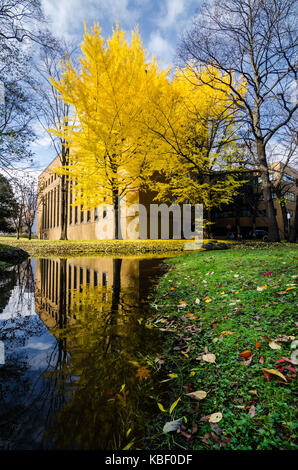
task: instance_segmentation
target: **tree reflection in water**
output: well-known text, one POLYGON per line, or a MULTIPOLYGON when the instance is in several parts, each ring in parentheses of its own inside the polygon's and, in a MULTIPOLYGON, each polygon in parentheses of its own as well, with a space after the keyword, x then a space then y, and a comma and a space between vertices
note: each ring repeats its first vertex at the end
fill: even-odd
MULTIPOLYGON (((149 357, 152 363, 160 350, 159 336, 156 331, 145 327, 146 305, 143 301, 146 294, 146 289, 139 295, 139 282, 143 287, 149 283, 142 275, 142 264, 149 262, 129 259, 65 260, 40 260, 36 271, 42 275, 38 280, 36 301, 39 314, 57 340, 56 366, 47 372, 48 388, 55 391, 51 398, 53 402, 51 406, 50 422, 45 436, 44 447, 90 449, 121 449, 131 442, 140 447, 146 424, 152 420, 157 411, 156 402, 153 398, 158 374, 155 368, 147 363, 149 357), (57 405, 58 396, 61 401, 57 405)), ((154 261, 150 259, 150 263, 154 266, 154 261)))

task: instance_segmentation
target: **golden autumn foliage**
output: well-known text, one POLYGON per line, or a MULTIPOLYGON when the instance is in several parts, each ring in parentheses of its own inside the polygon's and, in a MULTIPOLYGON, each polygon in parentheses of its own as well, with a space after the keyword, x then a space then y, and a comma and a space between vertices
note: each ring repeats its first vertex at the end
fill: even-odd
MULTIPOLYGON (((242 157, 242 153, 237 146, 236 121, 238 109, 235 101, 235 97, 230 95, 228 85, 229 77, 221 76, 221 88, 216 91, 206 84, 201 86, 200 76, 205 83, 213 79, 215 74, 219 80, 220 74, 215 70, 206 68, 196 69, 191 63, 183 69, 177 70, 172 80, 167 83, 163 82, 163 89, 155 90, 155 95, 150 98, 151 107, 146 124, 156 136, 155 144, 158 150, 158 158, 153 159, 150 170, 160 173, 164 176, 158 183, 147 178, 150 187, 158 190, 158 199, 171 200, 174 196, 177 203, 188 201, 192 203, 203 203, 207 208, 230 202, 235 195, 238 187, 242 184, 241 179, 235 174, 235 170, 239 169, 242 157)), ((240 82, 236 88, 240 95, 245 93, 245 82, 240 82)))
POLYGON ((147 86, 159 78, 160 74, 154 60, 148 62, 138 32, 132 32, 131 45, 126 42, 124 32, 117 28, 106 44, 99 28, 96 24, 91 33, 85 32, 82 48, 83 55, 80 61, 80 72, 74 69, 68 60, 65 65, 64 75, 60 82, 52 82, 63 99, 74 107, 78 124, 72 131, 70 146, 71 150, 70 163, 67 169, 60 169, 69 175, 69 179, 76 183, 73 187, 77 204, 82 204, 86 207, 94 207, 104 202, 111 204, 115 202, 115 198, 126 194, 128 190, 139 185, 141 172, 150 151, 150 136, 144 132, 142 121, 143 109, 147 107, 147 86))
MULTIPOLYGON (((231 201, 241 183, 240 178, 235 175, 241 153, 236 145, 235 117, 236 113, 235 98, 229 95, 225 77, 221 77, 222 83, 221 89, 215 91, 207 85, 199 86, 198 74, 205 74, 205 78, 214 75, 215 71, 210 74, 207 68, 197 69, 191 64, 170 78, 170 71, 160 70, 154 58, 150 60, 142 44, 138 31, 133 32, 130 44, 126 40, 124 32, 117 27, 110 38, 105 42, 99 26, 95 25, 91 32, 85 31, 79 70, 75 70, 68 59, 64 65, 64 74, 59 82, 51 81, 63 100, 74 108, 76 120, 67 139, 70 150, 69 165, 55 171, 68 175, 74 196, 73 204, 89 209, 104 203, 112 204, 118 212, 119 197, 123 197, 133 188, 143 186, 157 191, 157 198, 166 202, 175 198, 176 202, 204 203, 207 208, 231 201)), ((244 83, 239 83, 236 90, 240 93, 245 93, 244 83)), ((51 130, 55 135, 65 134, 65 130, 51 130)))

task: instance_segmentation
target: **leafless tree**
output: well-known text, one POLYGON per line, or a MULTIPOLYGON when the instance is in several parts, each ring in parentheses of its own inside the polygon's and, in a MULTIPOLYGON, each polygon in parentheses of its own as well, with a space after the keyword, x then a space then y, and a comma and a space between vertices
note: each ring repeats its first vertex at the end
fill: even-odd
POLYGON ((222 76, 228 77, 230 93, 242 112, 242 138, 250 148, 254 147, 257 159, 257 168, 260 172, 262 180, 262 189, 266 206, 268 221, 269 241, 279 241, 279 234, 272 197, 272 188, 269 176, 267 148, 275 139, 282 139, 283 134, 293 118, 297 108, 297 100, 295 96, 295 88, 297 84, 297 33, 295 13, 296 0, 209 0, 202 5, 191 30, 185 35, 179 50, 179 55, 183 62, 193 61, 199 66, 213 65, 214 70, 222 72, 221 78, 213 75, 210 67, 210 77, 205 81, 209 86, 221 90, 223 86, 222 76), (247 92, 245 96, 239 93, 235 84, 242 79, 246 80, 247 92))
POLYGON ((38 200, 37 179, 25 173, 20 176, 14 176, 12 179, 12 183, 14 190, 16 203, 13 218, 13 224, 16 230, 17 236, 18 240, 23 229, 25 229, 28 234, 28 238, 31 239, 32 233, 32 228, 35 220, 37 209, 38 200))
POLYGON ((15 40, 21 43, 26 37, 39 43, 41 39, 41 33, 38 27, 45 21, 40 0, 0 0, 0 38, 7 40, 15 40))
MULTIPOLYGON (((75 45, 61 42, 57 47, 57 42, 53 39, 53 47, 49 48, 44 46, 41 50, 41 57, 36 69, 39 79, 39 83, 35 90, 37 98, 41 105, 43 112, 37 114, 37 118, 43 130, 48 133, 57 157, 59 157, 61 166, 67 166, 69 158, 69 137, 73 123, 71 107, 60 98, 56 90, 51 83, 51 79, 60 80, 63 71, 61 63, 73 56, 76 49, 75 45), (57 137, 52 132, 48 132, 49 129, 59 131, 64 130, 64 137, 57 137)), ((61 231, 60 240, 67 240, 68 195, 68 180, 67 175, 59 175, 61 186, 61 231)))

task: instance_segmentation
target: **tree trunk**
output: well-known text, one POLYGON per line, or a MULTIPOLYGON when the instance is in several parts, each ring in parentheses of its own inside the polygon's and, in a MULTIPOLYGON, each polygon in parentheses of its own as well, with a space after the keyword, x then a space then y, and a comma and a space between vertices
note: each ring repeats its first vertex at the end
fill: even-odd
MULTIPOLYGON (((67 235, 68 215, 68 180, 67 175, 61 175, 61 213, 60 217, 61 223, 61 229, 60 240, 66 240, 68 239, 67 235)), ((65 144, 62 144, 61 166, 65 168, 68 163, 69 149, 65 147, 65 144)))
POLYGON ((30 227, 29 232, 28 239, 31 240, 32 234, 31 228, 30 227))
POLYGON ((283 226, 284 238, 287 240, 289 240, 288 225, 287 212, 286 207, 284 202, 283 201, 280 205, 282 213, 283 222, 283 226))
POLYGON ((269 178, 269 174, 264 143, 258 140, 257 145, 257 150, 260 169, 262 181, 262 186, 265 204, 267 213, 268 225, 268 237, 269 241, 274 242, 279 242, 280 240, 279 231, 275 214, 274 207, 273 198, 272 200, 271 184, 269 178))
POLYGON ((296 202, 295 209, 294 222, 290 229, 290 233, 289 240, 290 242, 295 243, 297 238, 298 224, 298 196, 296 196, 296 202))
POLYGON ((118 189, 114 189, 116 190, 113 190, 113 197, 114 217, 114 229, 113 238, 116 239, 122 239, 121 231, 120 212, 120 201, 118 189))
POLYGON ((68 240, 67 236, 68 208, 68 183, 66 175, 62 175, 61 178, 61 231, 60 240, 68 240))

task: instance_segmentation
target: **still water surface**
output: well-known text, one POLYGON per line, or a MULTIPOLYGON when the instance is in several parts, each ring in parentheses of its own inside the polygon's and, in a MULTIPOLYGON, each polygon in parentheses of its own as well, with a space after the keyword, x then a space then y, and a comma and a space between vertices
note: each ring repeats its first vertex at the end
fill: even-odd
POLYGON ((152 283, 160 272, 161 259, 115 259, 103 257, 97 258, 51 259, 33 259, 11 268, 0 276, 0 338, 5 348, 5 363, 0 366, 0 449, 122 449, 133 442, 135 448, 141 448, 147 425, 153 421, 158 410, 156 402, 161 380, 158 373, 158 360, 161 349, 161 339, 157 330, 149 328, 146 319, 151 313, 148 297, 152 283))

